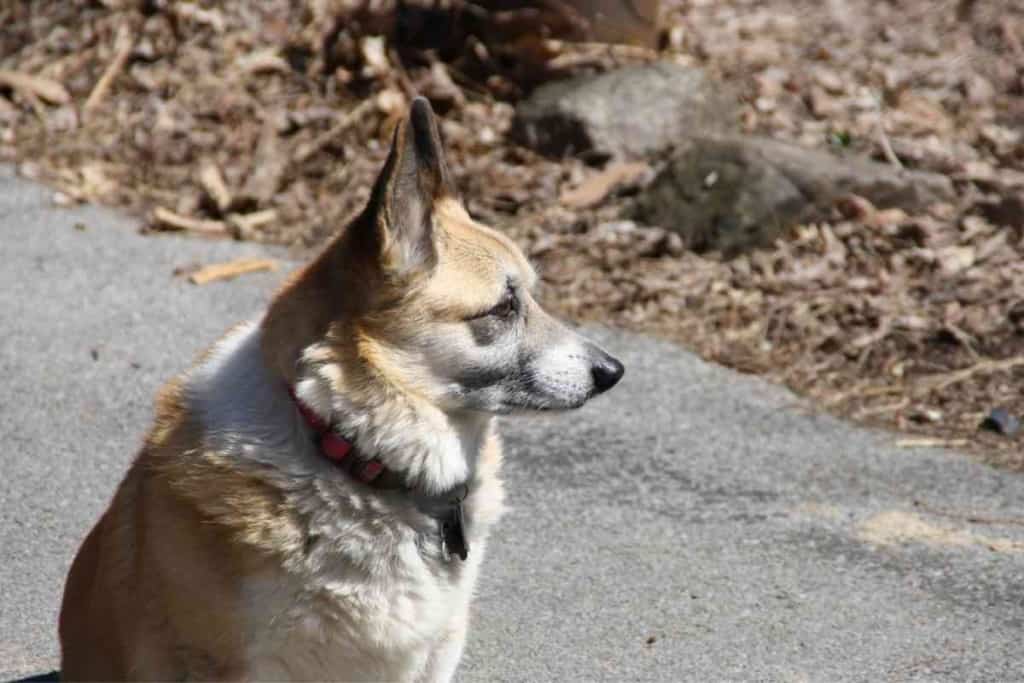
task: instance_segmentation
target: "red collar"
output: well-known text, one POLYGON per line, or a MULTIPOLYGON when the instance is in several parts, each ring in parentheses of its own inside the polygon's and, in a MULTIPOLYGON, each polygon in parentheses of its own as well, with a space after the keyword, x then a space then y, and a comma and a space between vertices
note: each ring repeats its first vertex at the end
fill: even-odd
POLYGON ((307 425, 314 434, 314 440, 323 456, 345 470, 355 479, 365 484, 386 488, 398 488, 391 485, 399 480, 378 458, 368 458, 361 455, 352 442, 339 434, 294 393, 290 387, 289 391, 297 408, 307 425))
MULTIPOLYGON (((296 395, 293 388, 289 387, 289 392, 299 412, 314 435, 314 440, 323 456, 348 472, 350 476, 367 485, 382 489, 398 489, 407 488, 403 478, 397 473, 385 467, 379 459, 362 456, 352 442, 339 434, 296 395)), ((464 561, 468 556, 469 545, 466 536, 463 503, 470 489, 465 484, 458 487, 460 493, 445 500, 442 513, 436 518, 440 524, 440 533, 442 545, 446 558, 458 557, 464 561)))

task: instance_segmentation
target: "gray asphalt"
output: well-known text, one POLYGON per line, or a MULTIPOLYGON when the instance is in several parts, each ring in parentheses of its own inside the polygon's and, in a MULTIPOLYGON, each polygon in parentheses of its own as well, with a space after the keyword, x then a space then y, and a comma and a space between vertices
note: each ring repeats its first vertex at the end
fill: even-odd
MULTIPOLYGON (((619 388, 574 415, 506 423, 508 485, 512 507, 490 544, 460 681, 866 681, 1024 681, 1024 477, 987 468, 959 454, 897 447, 893 435, 853 428, 819 413, 784 390, 708 364, 669 344, 615 331, 593 332, 627 363, 627 376, 619 388)), ((0 679, 46 672, 57 666, 56 619, 64 577, 78 543, 101 512, 148 425, 154 390, 232 323, 258 314, 284 271, 197 287, 171 275, 175 267, 271 252, 288 264, 287 255, 254 245, 138 235, 134 222, 104 209, 51 207, 50 193, 0 170, 0 442, 0 679)))

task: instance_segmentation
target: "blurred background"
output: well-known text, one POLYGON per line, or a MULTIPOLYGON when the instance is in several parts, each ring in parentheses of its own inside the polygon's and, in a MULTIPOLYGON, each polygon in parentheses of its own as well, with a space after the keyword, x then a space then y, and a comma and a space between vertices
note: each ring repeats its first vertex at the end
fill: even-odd
POLYGON ((1024 355, 1024 4, 1010 0, 598 0, 357 2, 346 0, 179 2, 171 0, 7 0, 0 9, 0 160, 53 187, 56 203, 102 202, 144 215, 147 231, 185 231, 209 238, 269 242, 312 251, 360 209, 387 150, 390 131, 416 92, 428 96, 441 117, 451 164, 470 213, 514 237, 540 268, 546 300, 565 315, 663 335, 720 364, 780 381, 832 412, 906 432, 908 442, 954 446, 1002 466, 1024 469, 1018 435, 1024 355))

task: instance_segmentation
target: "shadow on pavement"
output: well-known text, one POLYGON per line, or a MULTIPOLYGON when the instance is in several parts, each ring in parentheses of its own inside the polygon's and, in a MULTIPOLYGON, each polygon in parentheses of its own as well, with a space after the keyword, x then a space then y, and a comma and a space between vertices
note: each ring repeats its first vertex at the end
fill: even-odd
POLYGON ((12 679, 2 683, 59 683, 60 679, 60 672, 55 670, 47 673, 38 674, 17 679, 12 679))

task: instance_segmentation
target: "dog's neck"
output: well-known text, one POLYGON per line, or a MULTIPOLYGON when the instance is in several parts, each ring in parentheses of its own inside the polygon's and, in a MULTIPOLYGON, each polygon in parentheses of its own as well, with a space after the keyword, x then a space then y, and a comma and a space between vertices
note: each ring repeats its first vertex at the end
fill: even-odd
MULTIPOLYGON (((363 455, 379 459, 385 467, 403 477, 407 487, 428 497, 441 497, 464 484, 473 486, 479 454, 491 431, 493 418, 479 413, 449 414, 428 402, 392 386, 366 386, 367 377, 345 379, 343 367, 321 348, 311 345, 299 363, 293 387, 296 395, 328 424, 354 443, 363 455), (344 391, 349 381, 363 390, 344 391)), ((266 365, 261 325, 249 325, 238 327, 215 346, 200 365, 190 372, 184 387, 194 413, 207 430, 211 448, 236 450, 246 457, 300 472, 306 469, 298 452, 305 451, 307 457, 316 457, 308 432, 288 391, 288 381, 266 365)))
POLYGON ((353 348, 340 355, 338 347, 324 341, 338 312, 324 303, 339 304, 332 294, 334 274, 347 271, 352 264, 338 264, 336 254, 345 252, 332 246, 294 278, 275 299, 260 326, 260 344, 264 367, 327 423, 348 439, 366 456, 379 459, 386 468, 405 477, 407 485, 431 495, 442 494, 473 480, 478 455, 491 429, 493 417, 477 413, 450 413, 375 374, 353 348))
POLYGON ((492 428, 493 418, 485 414, 470 412, 451 413, 362 369, 347 370, 322 346, 314 343, 303 352, 294 386, 294 394, 322 420, 354 444, 363 456, 377 459, 390 471, 399 475, 409 488, 430 496, 442 495, 463 485, 472 485, 480 452, 492 428), (359 377, 346 377, 346 372, 359 373, 359 377), (345 391, 347 385, 361 390, 345 391))

